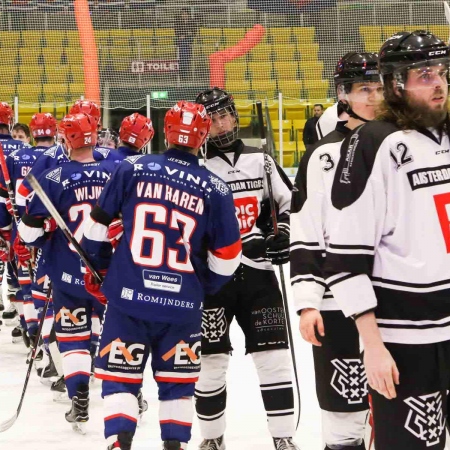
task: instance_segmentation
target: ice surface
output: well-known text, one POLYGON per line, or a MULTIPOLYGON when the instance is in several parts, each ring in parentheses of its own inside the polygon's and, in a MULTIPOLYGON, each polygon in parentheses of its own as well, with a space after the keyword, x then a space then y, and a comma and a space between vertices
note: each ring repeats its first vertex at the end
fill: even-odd
MULTIPOLYGON (((13 427, 0 435, 0 450, 8 449, 27 450, 105 450, 106 446, 103 436, 103 418, 101 393, 101 384, 98 379, 91 387, 91 397, 90 420, 87 425, 87 434, 83 436, 74 433, 64 417, 65 411, 69 409, 69 404, 60 404, 52 402, 52 395, 48 387, 41 384, 35 371, 29 384, 21 414, 13 427)), ((231 333, 232 341, 235 350, 232 357, 228 374, 228 395, 226 440, 227 450, 266 450, 273 449, 272 440, 267 428, 266 418, 260 394, 258 380, 251 356, 244 354, 244 337, 239 327, 234 322, 231 333)), ((300 427, 295 438, 301 450, 322 450, 320 418, 320 412, 316 399, 311 346, 300 339, 298 328, 298 319, 290 302, 292 325, 293 329, 302 400, 302 411, 300 427)), ((20 397, 27 368, 25 361, 27 352, 23 344, 11 344, 11 328, 2 325, 0 334, 0 421, 4 421, 14 414, 20 397)), ((148 370, 145 376, 143 392, 149 404, 149 410, 145 413, 143 421, 136 433, 132 450, 154 450, 161 449, 158 418, 158 403, 156 395, 156 385, 152 378, 152 372, 148 370)), ((201 439, 196 417, 193 426, 193 437, 188 448, 192 450, 197 448, 201 439)), ((285 272, 286 277, 288 273, 286 265, 285 272)))

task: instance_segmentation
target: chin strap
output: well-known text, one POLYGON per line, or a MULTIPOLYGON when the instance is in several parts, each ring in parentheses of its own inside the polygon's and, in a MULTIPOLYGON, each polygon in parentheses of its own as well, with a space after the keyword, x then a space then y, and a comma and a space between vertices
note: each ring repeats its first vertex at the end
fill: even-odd
POLYGON ((341 101, 339 101, 339 106, 341 106, 342 110, 348 114, 351 117, 366 123, 370 122, 371 121, 364 118, 363 118, 354 112, 349 104, 341 101))

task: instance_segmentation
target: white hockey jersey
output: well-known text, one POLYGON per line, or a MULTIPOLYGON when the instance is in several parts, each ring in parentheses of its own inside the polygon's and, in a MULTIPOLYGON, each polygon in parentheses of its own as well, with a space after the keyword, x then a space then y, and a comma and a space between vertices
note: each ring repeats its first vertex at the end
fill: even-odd
POLYGON ((319 119, 316 125, 316 129, 317 135, 319 140, 323 139, 324 137, 335 130, 337 123, 342 121, 345 122, 348 120, 348 116, 344 113, 340 112, 342 117, 340 117, 340 113, 337 102, 332 107, 328 107, 319 119))
POLYGON ((323 268, 325 260, 325 253, 328 240, 328 228, 327 221, 329 208, 332 208, 331 201, 331 191, 336 167, 339 161, 341 145, 344 139, 351 131, 344 125, 348 122, 338 122, 336 129, 315 145, 312 149, 307 151, 301 160, 294 187, 292 199, 290 220, 291 228, 291 282, 293 289, 295 309, 299 313, 306 308, 313 308, 319 310, 340 310, 338 306, 326 284, 323 268))
POLYGON ((374 309, 382 338, 386 342, 413 344, 433 343, 450 339, 450 150, 448 134, 438 137, 429 131, 401 131, 394 124, 376 121, 363 125, 344 141, 332 189, 332 216, 328 222, 331 226, 325 266, 328 273, 327 283, 343 312, 347 316, 374 309))
MULTIPOLYGON (((224 152, 209 144, 207 151, 205 166, 227 183, 233 194, 236 213, 240 228, 243 250, 242 263, 254 268, 266 270, 273 270, 272 264, 265 254, 265 238, 270 226, 270 213, 267 200, 269 196, 266 182, 263 151, 259 148, 246 146, 240 139, 233 144, 231 151, 224 152)), ((277 215, 280 229, 289 232, 289 221, 291 197, 291 183, 281 168, 269 157, 272 167, 272 174, 271 178, 273 189, 274 199, 278 209, 277 215)))

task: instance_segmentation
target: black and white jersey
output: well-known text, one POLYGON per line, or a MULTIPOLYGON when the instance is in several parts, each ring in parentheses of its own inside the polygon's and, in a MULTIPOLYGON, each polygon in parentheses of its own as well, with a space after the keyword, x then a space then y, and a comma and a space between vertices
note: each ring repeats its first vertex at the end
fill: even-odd
MULTIPOLYGON (((233 194, 237 218, 239 223, 243 248, 242 263, 254 268, 273 270, 270 260, 266 258, 265 249, 265 238, 268 231, 267 227, 270 222, 270 214, 267 207, 268 191, 265 174, 265 160, 263 151, 255 147, 246 146, 241 140, 236 140, 228 152, 224 152, 208 144, 205 166, 227 183, 233 194)), ((289 221, 291 197, 291 183, 283 171, 269 155, 269 160, 272 167, 272 174, 271 178, 273 189, 274 199, 278 209, 277 214, 280 229, 289 232, 289 221)))
POLYGON ((319 310, 338 310, 339 308, 326 284, 323 269, 325 258, 326 246, 328 242, 328 228, 327 224, 328 210, 331 206, 331 191, 336 167, 339 161, 341 144, 350 130, 345 126, 346 122, 338 122, 336 129, 315 145, 312 149, 307 151, 301 160, 297 174, 292 198, 290 222, 291 226, 291 283, 293 288, 295 309, 297 313, 306 308, 313 308, 319 310))
POLYGON ((327 135, 335 130, 338 123, 341 122, 347 122, 348 116, 344 114, 345 118, 344 119, 340 117, 343 113, 342 109, 339 106, 338 102, 333 105, 327 108, 318 121, 316 125, 316 132, 319 140, 323 139, 327 135))
POLYGON ((374 308, 382 338, 386 342, 412 344, 433 343, 450 339, 450 150, 448 134, 441 136, 430 131, 401 131, 394 124, 376 121, 364 125, 347 137, 343 143, 332 189, 332 216, 328 221, 330 227, 325 269, 328 273, 327 283, 346 317, 374 308))

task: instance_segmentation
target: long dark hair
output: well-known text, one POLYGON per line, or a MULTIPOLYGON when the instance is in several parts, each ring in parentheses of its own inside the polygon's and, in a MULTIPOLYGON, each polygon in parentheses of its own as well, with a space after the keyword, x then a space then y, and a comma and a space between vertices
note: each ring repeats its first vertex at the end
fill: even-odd
POLYGON ((393 75, 390 74, 385 76, 384 85, 384 99, 379 108, 379 112, 376 120, 382 120, 396 124, 402 130, 422 130, 430 126, 433 126, 441 131, 446 127, 448 131, 448 125, 449 121, 448 116, 444 121, 439 124, 434 123, 430 124, 428 118, 429 111, 425 111, 420 108, 410 106, 405 96, 405 91, 401 91, 400 96, 395 93, 393 81, 393 75))

